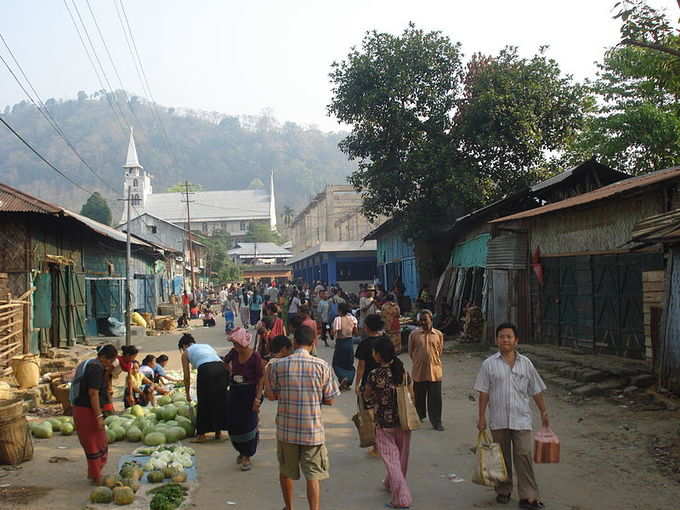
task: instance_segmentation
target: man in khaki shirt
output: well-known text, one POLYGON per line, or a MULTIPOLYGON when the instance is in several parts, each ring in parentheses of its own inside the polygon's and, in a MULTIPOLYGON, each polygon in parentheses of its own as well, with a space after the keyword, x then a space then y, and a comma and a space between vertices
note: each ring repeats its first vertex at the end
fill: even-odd
POLYGON ((443 349, 443 335, 441 331, 433 328, 433 322, 432 313, 428 310, 422 310, 420 314, 420 323, 421 327, 415 330, 410 334, 408 344, 408 351, 412 361, 412 377, 414 382, 415 404, 419 416, 422 422, 428 415, 435 430, 440 431, 444 430, 441 420, 442 408, 442 397, 441 384, 443 373, 441 357, 443 349))

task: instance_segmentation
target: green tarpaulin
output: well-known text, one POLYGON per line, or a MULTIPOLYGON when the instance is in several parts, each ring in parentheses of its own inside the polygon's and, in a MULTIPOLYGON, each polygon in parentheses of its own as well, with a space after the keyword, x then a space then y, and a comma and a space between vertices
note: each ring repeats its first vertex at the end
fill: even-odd
POLYGON ((52 324, 52 316, 51 312, 52 304, 52 292, 51 275, 48 273, 42 273, 35 277, 33 285, 37 288, 33 295, 33 328, 50 328, 52 324))

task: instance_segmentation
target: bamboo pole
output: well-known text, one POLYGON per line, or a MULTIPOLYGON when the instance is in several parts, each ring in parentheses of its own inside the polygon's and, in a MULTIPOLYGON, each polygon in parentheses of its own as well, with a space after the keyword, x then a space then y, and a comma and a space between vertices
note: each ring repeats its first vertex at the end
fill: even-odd
POLYGON ((7 356, 11 353, 22 348, 22 342, 16 342, 12 344, 9 344, 0 349, 0 356, 7 356))

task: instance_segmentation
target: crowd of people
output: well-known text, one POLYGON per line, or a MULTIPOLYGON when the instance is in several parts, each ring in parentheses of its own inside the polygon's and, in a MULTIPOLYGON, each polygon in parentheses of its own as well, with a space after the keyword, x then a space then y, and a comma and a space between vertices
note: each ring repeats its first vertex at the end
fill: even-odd
MULTIPOLYGON (((225 335, 232 348, 222 357, 211 345, 199 343, 187 332, 178 340, 187 401, 192 401, 191 370, 196 369, 196 442, 221 440, 227 430, 241 471, 251 471, 259 440, 259 414, 264 398, 277 402, 276 431, 280 483, 286 510, 293 509, 293 482, 304 475, 310 510, 320 509, 320 481, 329 478, 329 463, 321 411, 353 386, 359 403, 373 413, 375 424, 375 441, 371 453, 382 458, 386 471, 384 486, 391 493, 389 508, 409 508, 413 502, 406 478, 412 432, 400 419, 397 394, 400 387, 411 388, 415 409, 421 422, 429 419, 434 431, 443 431, 442 394, 444 334, 433 326, 433 312, 424 308, 418 311, 416 327, 402 346, 401 314, 404 291, 397 286, 388 293, 372 284, 364 285, 356 296, 318 282, 313 286, 277 285, 273 282, 267 285, 232 285, 215 294, 225 320, 225 335), (320 356, 321 343, 334 349, 330 366, 320 356), (398 355, 403 354, 411 359, 410 374, 398 355)), ((543 509, 532 468, 530 400, 534 400, 541 414, 544 427, 550 424, 542 394, 546 387, 530 361, 516 352, 518 333, 513 324, 500 324, 495 332, 499 353, 485 360, 473 388, 479 392, 479 430, 490 428, 495 441, 500 444, 511 476, 513 463, 517 474, 520 509, 543 509)), ((137 348, 125 345, 120 356, 112 345, 101 347, 97 357, 78 366, 82 380, 73 412, 92 478, 97 480, 106 461, 106 435, 102 436, 104 414, 111 404, 111 380, 117 370, 128 372, 123 404, 154 405, 155 394, 165 392, 164 382, 172 382, 163 369, 167 356, 146 355, 139 366, 137 348)), ((496 487, 498 504, 509 503, 513 478, 496 487)))

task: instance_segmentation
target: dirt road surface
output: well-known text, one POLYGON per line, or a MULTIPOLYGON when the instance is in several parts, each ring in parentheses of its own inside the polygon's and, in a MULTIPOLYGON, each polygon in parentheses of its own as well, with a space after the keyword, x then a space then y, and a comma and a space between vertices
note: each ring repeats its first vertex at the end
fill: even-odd
MULTIPOLYGON (((678 414, 665 411, 635 411, 602 399, 574 403, 564 391, 549 387, 547 401, 554 429, 563 443, 561 464, 535 466, 545 508, 557 510, 663 510, 680 508, 680 486, 677 473, 674 479, 661 473, 648 450, 651 438, 678 428, 678 414)), ((444 432, 436 432, 428 425, 413 433, 408 479, 416 510, 498 508, 493 490, 472 484, 470 478, 475 459, 471 451, 476 438, 476 405, 471 387, 482 358, 473 354, 454 353, 445 355, 444 384, 444 432), (448 480, 453 473, 465 481, 457 483, 448 480)), ((261 413, 261 441, 250 472, 241 472, 236 465, 236 452, 229 442, 196 445, 200 485, 193 504, 200 509, 280 510, 283 506, 278 485, 278 473, 275 449, 275 403, 266 402, 261 413)), ((35 440, 36 452, 34 459, 15 471, 0 470, 0 509, 65 509, 84 508, 91 488, 85 479, 85 461, 76 437, 56 436, 48 440, 35 440), (28 486, 48 489, 46 493, 37 492, 33 500, 25 490, 18 498, 11 497, 19 488, 28 486), (69 459, 50 464, 50 457, 69 459)), ((333 407, 323 410, 331 465, 331 479, 322 483, 322 508, 329 510, 355 510, 382 509, 390 498, 380 485, 385 471, 382 462, 358 447, 358 440, 351 419, 356 406, 353 392, 343 393, 333 407)), ((146 337, 137 344, 143 353, 166 353, 171 356, 171 368, 178 368, 177 336, 146 337)), ((193 330, 197 341, 211 344, 224 353, 227 349, 221 323, 215 328, 193 330)), ((121 441, 111 445, 108 472, 113 472, 119 456, 130 452, 136 445, 121 441)), ((296 487, 296 508, 307 509, 302 480, 296 487)), ((328 361, 333 354, 330 348, 321 347, 320 354, 328 361)), ((516 494, 507 508, 517 508, 516 494)))

